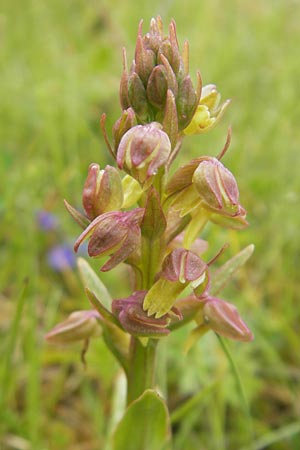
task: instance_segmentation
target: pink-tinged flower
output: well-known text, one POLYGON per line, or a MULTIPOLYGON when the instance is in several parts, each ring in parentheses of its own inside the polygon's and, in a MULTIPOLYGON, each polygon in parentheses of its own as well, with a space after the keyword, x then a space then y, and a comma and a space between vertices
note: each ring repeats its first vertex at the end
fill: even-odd
POLYGON ((207 219, 222 226, 237 229, 245 228, 248 224, 245 218, 246 212, 239 202, 239 192, 236 180, 233 175, 217 158, 205 156, 193 160, 178 169, 167 184, 166 192, 169 196, 170 206, 180 213, 182 217, 190 213, 195 216, 200 207, 204 208, 204 212, 207 219))
POLYGON ((246 212, 239 202, 239 190, 234 176, 218 159, 211 157, 202 160, 194 172, 192 180, 196 190, 207 207, 223 215, 232 217, 241 216, 245 216, 246 212))
POLYGON ((192 282, 195 287, 202 282, 202 278, 204 273, 206 269, 206 265, 196 254, 189 250, 182 248, 177 248, 170 253, 165 259, 163 263, 162 271, 161 275, 166 279, 174 282, 178 281, 183 284, 187 283, 192 282))
POLYGON ((195 290, 199 290, 202 285, 207 286, 207 266, 197 255, 190 251, 182 248, 177 248, 170 253, 164 260, 161 273, 159 278, 146 295, 143 306, 144 310, 146 310, 149 316, 154 314, 157 319, 170 311, 176 300, 186 287, 189 285, 195 290))
POLYGON ((165 165, 171 152, 171 144, 168 135, 162 130, 162 126, 158 122, 153 122, 146 125, 138 125, 132 128, 124 134, 119 145, 117 153, 117 162, 120 169, 123 169, 136 179, 142 184, 151 177, 155 175, 160 167, 165 165))
POLYGON ((168 327, 172 321, 177 321, 182 319, 182 316, 177 308, 172 308, 169 313, 166 314, 159 318, 149 317, 143 309, 143 301, 148 291, 137 291, 128 297, 120 299, 113 300, 112 305, 112 312, 118 319, 124 330, 134 336, 142 336, 155 338, 159 338, 168 335, 170 331, 168 327))
POLYGON ((86 238, 90 237, 88 248, 88 254, 92 257, 99 257, 111 255, 110 259, 102 266, 101 270, 106 271, 110 270, 120 263, 124 261, 131 255, 139 249, 141 237, 140 225, 144 212, 144 208, 138 208, 131 211, 125 212, 109 212, 97 217, 78 238, 74 246, 76 252, 81 244, 86 238))
POLYGON ((81 310, 72 312, 66 320, 61 323, 57 325, 45 336, 46 340, 52 343, 57 344, 65 344, 73 342, 80 340, 88 339, 95 336, 99 335, 101 331, 101 327, 99 323, 102 319, 100 315, 97 311, 93 310, 81 310))
POLYGON ((106 212, 117 210, 121 208, 123 201, 123 195, 122 182, 119 173, 114 167, 107 165, 104 170, 100 170, 100 166, 94 163, 89 166, 88 175, 84 185, 82 197, 83 206, 87 216, 91 220, 106 212))
POLYGON ((241 341, 252 341, 254 337, 252 333, 241 318, 235 306, 225 301, 215 297, 206 297, 203 309, 203 320, 206 325, 218 334, 231 339, 241 341))

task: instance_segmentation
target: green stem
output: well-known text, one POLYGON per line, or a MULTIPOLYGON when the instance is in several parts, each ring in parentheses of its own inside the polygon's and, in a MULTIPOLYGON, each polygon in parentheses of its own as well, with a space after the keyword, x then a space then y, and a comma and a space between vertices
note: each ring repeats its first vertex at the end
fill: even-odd
POLYGON ((142 289, 146 290, 151 288, 154 282, 155 276, 159 269, 161 253, 162 245, 163 245, 160 239, 151 240, 144 237, 142 239, 142 270, 143 274, 142 285, 142 289))
POLYGON ((202 231, 208 221, 208 218, 206 213, 204 209, 203 208, 199 208, 197 212, 192 218, 185 230, 184 237, 184 245, 186 248, 190 248, 192 244, 202 231))
POLYGON ((128 373, 127 402, 128 405, 142 394, 146 389, 154 387, 155 379, 155 374, 156 350, 157 340, 149 339, 145 346, 141 343, 140 338, 131 337, 130 360, 130 365, 128 373))
MULTIPOLYGON (((147 389, 154 388, 155 382, 156 360, 156 349, 158 340, 149 338, 138 338, 131 335, 129 362, 127 377, 128 386, 127 389, 127 403, 128 405, 137 398, 147 389)), ((140 269, 142 276, 137 280, 136 289, 150 290, 155 280, 155 274, 160 270, 161 257, 163 250, 163 243, 161 238, 153 239, 148 236, 142 235, 141 258, 141 264, 140 269)), ((164 172, 160 171, 156 176, 153 183, 160 197, 163 195, 164 185, 164 172)), ((140 206, 145 204, 146 199, 146 195, 139 202, 140 206)))

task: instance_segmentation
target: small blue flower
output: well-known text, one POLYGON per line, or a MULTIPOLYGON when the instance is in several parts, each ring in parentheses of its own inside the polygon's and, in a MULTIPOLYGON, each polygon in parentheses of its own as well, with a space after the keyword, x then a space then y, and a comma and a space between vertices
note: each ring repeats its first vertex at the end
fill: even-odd
POLYGON ((56 216, 55 215, 43 210, 39 210, 36 214, 37 221, 40 228, 45 231, 49 231, 54 230, 57 228, 58 224, 58 220, 56 216))
POLYGON ((73 249, 66 244, 61 244, 63 245, 58 245, 52 248, 48 253, 47 258, 49 266, 59 273, 67 269, 75 267, 76 259, 74 254, 73 249))

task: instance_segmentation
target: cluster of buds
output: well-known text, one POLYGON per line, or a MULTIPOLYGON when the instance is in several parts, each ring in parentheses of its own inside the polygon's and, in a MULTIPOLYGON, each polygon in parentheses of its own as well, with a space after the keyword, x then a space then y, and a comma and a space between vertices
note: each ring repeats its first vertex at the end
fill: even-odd
POLYGON ((139 27, 134 59, 129 71, 125 49, 123 55, 123 72, 120 87, 120 100, 123 111, 130 108, 134 111, 137 121, 142 124, 157 121, 165 124, 169 130, 170 126, 178 131, 182 131, 190 123, 199 103, 201 92, 201 79, 199 74, 196 89, 189 74, 189 53, 188 44, 185 42, 183 53, 180 53, 177 39, 175 21, 170 23, 168 36, 164 36, 162 20, 158 17, 151 20, 150 31, 143 36, 142 31, 142 21, 139 27), (172 124, 168 123, 172 115, 172 124))
MULTIPOLYGON (((181 55, 178 46, 175 23, 171 22, 168 35, 164 36, 161 17, 151 20, 149 33, 142 35, 142 22, 139 27, 134 60, 129 71, 125 51, 120 89, 121 115, 114 125, 112 131, 114 145, 110 145, 102 120, 104 136, 118 169, 108 165, 102 171, 97 163, 90 165, 82 196, 84 214, 78 211, 66 202, 67 209, 83 229, 74 246, 76 252, 84 240, 89 239, 88 252, 90 257, 110 257, 100 270, 107 272, 123 262, 130 265, 134 280, 134 291, 129 297, 113 300, 109 311, 101 302, 101 298, 91 302, 99 313, 99 317, 82 313, 83 321, 72 318, 54 331, 55 337, 61 329, 72 330, 77 323, 77 336, 93 336, 95 323, 105 325, 106 336, 117 327, 123 334, 143 338, 160 338, 169 334, 170 330, 194 318, 198 324, 232 339, 247 341, 253 337, 233 305, 210 295, 211 274, 210 265, 201 258, 208 245, 199 239, 199 234, 207 221, 226 227, 241 229, 247 226, 246 211, 240 204, 238 187, 234 175, 219 161, 229 146, 230 134, 220 155, 216 157, 202 155, 181 167, 170 178, 169 169, 181 147, 183 138, 187 135, 204 133, 214 127, 230 102, 221 103, 221 97, 214 85, 202 86, 199 73, 195 88, 189 74, 189 50, 186 42, 181 55), (187 297, 180 298, 186 289, 191 291, 187 297)), ((51 332, 48 337, 53 340, 51 332)))

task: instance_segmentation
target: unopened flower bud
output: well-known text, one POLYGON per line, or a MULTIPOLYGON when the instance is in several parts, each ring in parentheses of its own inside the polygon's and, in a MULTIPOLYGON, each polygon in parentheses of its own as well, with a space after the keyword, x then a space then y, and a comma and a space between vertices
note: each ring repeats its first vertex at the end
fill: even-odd
POLYGON ((170 331, 167 327, 170 325, 171 321, 175 319, 177 321, 182 319, 182 317, 178 310, 174 307, 170 312, 159 318, 149 317, 143 309, 143 301, 147 292, 148 291, 137 291, 127 298, 117 299, 112 302, 112 312, 119 320, 125 331, 135 336, 142 336, 156 338, 162 337, 168 335, 170 331))
POLYGON ((199 164, 193 175, 193 184, 205 205, 218 213, 233 217, 245 215, 245 211, 239 203, 239 193, 236 181, 232 173, 217 159, 212 157, 206 157, 199 164))
MULTIPOLYGON (((168 134, 173 150, 178 143, 178 117, 177 113, 176 100, 174 95, 172 91, 168 88, 165 107, 163 120, 162 122, 164 131, 168 134)), ((173 153, 172 157, 175 154, 173 153)))
POLYGON ((163 65, 157 65, 152 71, 147 84, 147 96, 150 103, 155 107, 159 109, 163 108, 165 104, 168 87, 168 81, 166 69, 163 65))
POLYGON ((84 185, 82 199, 84 208, 88 218, 92 220, 96 217, 106 212, 120 209, 123 202, 123 192, 121 179, 117 170, 113 167, 107 165, 104 170, 100 170, 99 164, 94 163, 89 166, 88 176, 84 185))
POLYGON ((227 100, 221 105, 221 95, 217 90, 215 85, 210 84, 202 88, 201 98, 194 115, 191 121, 188 126, 184 130, 184 134, 188 135, 199 134, 203 133, 209 130, 216 125, 221 118, 225 110, 228 106, 231 100, 227 100))
POLYGON ((206 276, 206 265, 197 255, 190 251, 182 248, 178 248, 171 252, 164 260, 161 274, 158 280, 149 291, 145 298, 143 308, 147 311, 149 316, 154 314, 157 319, 169 311, 182 291, 190 284, 192 288, 196 289, 200 285, 205 282, 206 276))
POLYGON ((99 335, 101 331, 99 320, 101 321, 101 316, 97 311, 93 310, 82 310, 80 311, 75 311, 69 315, 67 319, 61 323, 55 326, 45 337, 49 342, 56 344, 65 344, 73 342, 80 340, 88 339, 95 336, 99 335))
POLYGON ((137 123, 137 122, 135 114, 132 108, 129 108, 123 111, 121 116, 115 123, 113 127, 112 131, 114 142, 114 146, 115 152, 116 152, 122 137, 128 130, 138 124, 137 123))
POLYGON ((190 75, 186 75, 179 85, 177 106, 179 129, 182 130, 189 124, 193 117, 198 103, 199 99, 195 90, 190 75))
POLYGON ((130 103, 130 105, 134 111, 139 120, 144 123, 149 121, 149 110, 148 106, 146 90, 142 81, 136 72, 133 72, 128 79, 128 96, 130 103))
POLYGON ((142 21, 139 27, 139 29, 136 46, 135 55, 135 70, 144 84, 146 85, 150 74, 156 63, 156 57, 155 53, 152 49, 148 49, 143 40, 142 35, 142 21))
POLYGON ((162 42, 158 50, 158 60, 160 57, 160 55, 164 55, 168 60, 176 76, 179 72, 181 61, 181 57, 178 44, 176 32, 176 26, 174 21, 172 21, 169 26, 169 37, 165 38, 162 42))
POLYGON ((168 135, 161 129, 161 125, 155 122, 145 125, 138 125, 127 131, 121 140, 117 153, 117 161, 119 168, 126 170, 127 172, 142 184, 149 178, 157 173, 158 169, 166 163, 171 151, 171 144, 168 135))
POLYGON ((160 54, 160 58, 162 62, 162 63, 166 70, 166 73, 168 85, 168 89, 170 89, 173 93, 175 97, 176 98, 177 98, 178 92, 178 82, 174 73, 171 65, 167 58, 162 54, 161 56, 160 54))
POLYGON ((124 261, 139 248, 141 237, 140 223, 143 217, 144 212, 144 208, 139 208, 126 212, 111 212, 103 214, 95 219, 78 238, 74 246, 76 252, 83 241, 90 236, 88 248, 89 256, 96 257, 112 255, 108 261, 102 266, 101 270, 106 271, 110 270, 120 263, 124 261))
POLYGON ((144 36, 143 37, 143 42, 146 48, 150 49, 154 52, 157 53, 158 50, 163 38, 163 25, 162 20, 160 16, 159 15, 156 19, 152 17, 150 24, 150 31, 144 36))
POLYGON ((252 333, 240 317, 235 306, 218 298, 212 297, 208 297, 203 309, 203 317, 204 323, 217 333, 223 336, 234 340, 243 341, 251 341, 254 337, 252 333))

